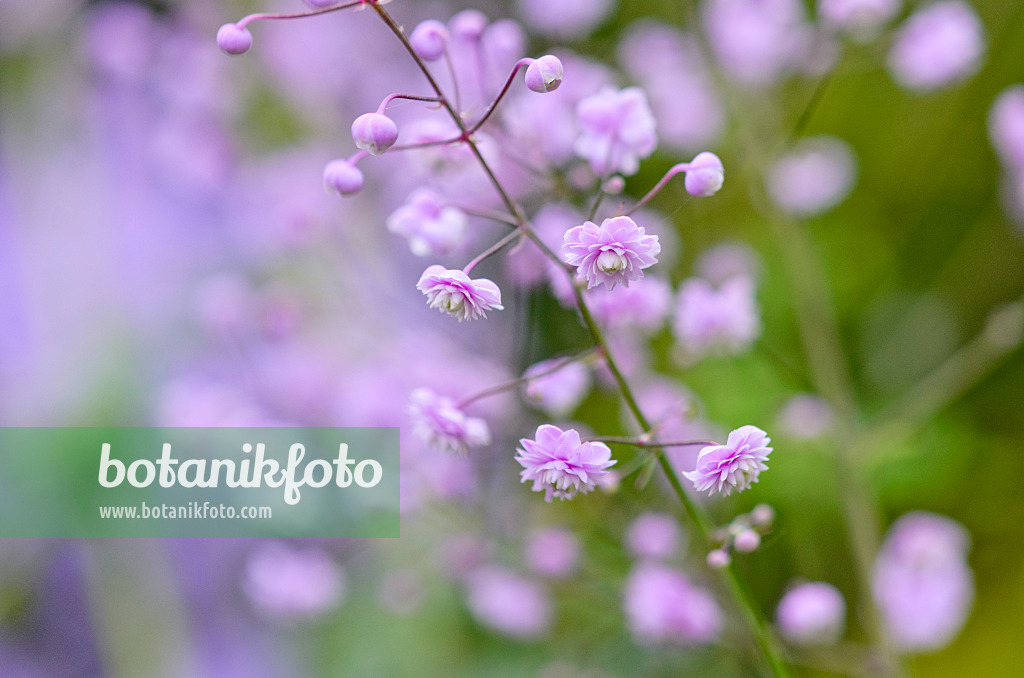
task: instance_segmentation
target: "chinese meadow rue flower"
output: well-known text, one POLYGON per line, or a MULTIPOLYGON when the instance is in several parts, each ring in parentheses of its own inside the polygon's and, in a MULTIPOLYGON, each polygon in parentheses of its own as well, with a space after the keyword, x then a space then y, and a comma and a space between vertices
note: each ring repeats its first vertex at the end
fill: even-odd
POLYGON ((846 605, 842 594, 833 585, 822 582, 809 582, 799 584, 788 591, 779 603, 776 612, 776 621, 780 632, 789 642, 800 645, 833 645, 841 638, 845 628, 846 605))
POLYGON ((553 417, 563 417, 572 413, 586 395, 591 386, 591 378, 589 370, 585 365, 577 361, 568 362, 560 367, 555 367, 564 360, 555 358, 537 363, 527 369, 523 374, 523 378, 529 379, 524 388, 525 397, 537 407, 553 417))
POLYGON ((342 600, 345 592, 345 575, 339 566, 335 564, 327 554, 315 549, 303 550, 296 549, 279 542, 270 542, 259 545, 246 564, 243 588, 255 607, 266 615, 284 620, 298 620, 322 615, 336 608, 342 600))
POLYGON ((766 176, 766 187, 771 198, 783 211, 798 216, 812 216, 826 212, 848 196, 853 187, 856 175, 856 160, 852 150, 846 142, 838 138, 829 136, 820 136, 802 140, 790 151, 778 159, 769 169, 766 176))
POLYGON ((494 566, 485 566, 470 574, 466 582, 467 603, 471 613, 480 624, 504 635, 521 640, 536 638, 544 634, 551 624, 552 612, 550 600, 545 590, 535 582, 524 578, 513 572, 494 566))
POLYGON ((974 599, 973 575, 966 559, 970 539, 963 526, 946 517, 924 512, 913 512, 900 518, 890 529, 874 566, 872 585, 874 598, 882 615, 890 640, 897 649, 906 652, 926 652, 938 650, 948 645, 959 633, 965 623, 974 599))
POLYGON ((765 432, 755 426, 747 425, 730 432, 726 444, 704 447, 699 454, 695 471, 682 474, 694 484, 695 489, 713 494, 717 493, 728 496, 734 489, 741 492, 757 481, 759 473, 768 469, 765 463, 773 449, 769 446, 770 440, 765 432))
POLYGON ((635 87, 617 90, 611 87, 604 87, 596 94, 582 100, 577 107, 577 122, 580 134, 573 147, 578 156, 587 160, 595 173, 601 176, 609 175, 617 172, 627 176, 633 175, 638 171, 640 159, 648 157, 656 148, 655 120, 643 91, 635 87))
POLYGON ((817 7, 819 17, 824 25, 847 33, 856 40, 865 41, 875 37, 880 29, 900 11, 903 0, 818 0, 817 7))
POLYGON ((580 559, 581 547, 579 538, 570 531, 559 528, 548 528, 533 532, 529 537, 525 546, 524 558, 530 569, 537 574, 545 577, 562 578, 569 576, 576 570, 580 559))
POLYGON ((742 276, 728 280, 716 289, 702 279, 692 278, 683 282, 679 292, 674 329, 676 337, 687 352, 697 356, 717 351, 733 354, 740 353, 751 345, 760 333, 760 318, 754 295, 754 285, 750 279, 742 276))
POLYGON ((654 559, 666 559, 672 556, 678 549, 681 542, 681 531, 675 518, 669 514, 649 512, 641 515, 632 522, 625 536, 625 543, 630 554, 637 558, 654 559))
POLYGON ((635 567, 629 576, 624 593, 624 608, 632 635, 637 642, 648 645, 666 643, 689 645, 698 645, 710 643, 718 637, 724 625, 723 615, 716 601, 707 590, 693 585, 683 573, 660 565, 646 563, 635 567))
POLYGON ((806 28, 803 3, 798 0, 706 0, 702 4, 702 15, 705 32, 713 52, 725 71, 734 80, 747 85, 764 86, 772 84, 794 65, 801 34, 806 28))
POLYGON ((464 212, 457 207, 446 205, 441 196, 429 189, 419 189, 410 196, 406 204, 399 208, 388 218, 386 225, 389 230, 408 239, 411 251, 418 256, 443 256, 452 252, 464 241, 468 220, 464 212))
POLYGON ((566 263, 578 267, 580 276, 587 280, 589 289, 603 283, 609 291, 620 283, 628 286, 628 282, 643 279, 642 270, 656 263, 660 248, 657 236, 647 235, 643 227, 639 227, 630 217, 622 216, 604 220, 600 227, 589 221, 566 232, 563 247, 566 263))
POLYGON ((460 321, 486 318, 486 311, 494 309, 502 310, 500 291, 496 284, 486 279, 470 279, 468 275, 460 270, 448 270, 438 264, 426 268, 416 287, 427 296, 431 308, 436 308, 455 317, 460 321))
POLYGON ((973 74, 979 67, 985 46, 983 26, 974 9, 966 3, 959 0, 949 0, 924 6, 913 13, 897 31, 888 59, 889 68, 898 83, 908 89, 923 92, 938 88, 973 74))
POLYGON ((488 426, 485 420, 467 416, 452 399, 437 394, 429 388, 418 388, 411 393, 408 411, 413 421, 413 432, 418 438, 432 447, 441 451, 466 454, 470 448, 489 444, 491 440, 488 426))
POLYGON ((522 439, 515 459, 524 469, 521 473, 522 482, 533 481, 533 491, 546 491, 546 501, 550 502, 552 498, 571 499, 578 493, 586 494, 596 486, 608 473, 607 469, 616 463, 611 458, 611 450, 602 442, 582 442, 578 432, 572 429, 564 431, 553 425, 542 425, 537 430, 535 439, 522 439))
POLYGON ((684 187, 689 194, 698 197, 710 197, 719 191, 724 183, 724 167, 717 155, 709 152, 701 152, 689 163, 685 172, 684 187))
POLYGON ((609 15, 614 6, 612 0, 560 0, 556 3, 549 0, 518 0, 519 10, 529 26, 541 34, 563 39, 569 39, 586 35, 609 15))
POLYGON ((672 299, 672 288, 668 282, 658 277, 648 277, 628 287, 618 287, 613 290, 598 287, 585 293, 586 301, 594 317, 603 325, 610 328, 630 328, 637 331, 650 332, 656 331, 662 326, 670 308, 672 299))
POLYGON ((994 146, 1008 168, 1019 173, 1024 173, 1024 85, 1017 84, 1003 91, 995 101, 989 114, 989 135, 994 146))
POLYGON ((443 55, 448 39, 448 29, 444 24, 436 20, 426 20, 417 25, 410 36, 409 40, 411 45, 418 56, 427 61, 433 61, 439 59, 443 55))
POLYGON ((835 424, 835 414, 831 406, 821 397, 811 394, 798 394, 787 400, 780 410, 777 417, 777 425, 786 435, 798 440, 809 440, 821 437, 829 432, 835 424))

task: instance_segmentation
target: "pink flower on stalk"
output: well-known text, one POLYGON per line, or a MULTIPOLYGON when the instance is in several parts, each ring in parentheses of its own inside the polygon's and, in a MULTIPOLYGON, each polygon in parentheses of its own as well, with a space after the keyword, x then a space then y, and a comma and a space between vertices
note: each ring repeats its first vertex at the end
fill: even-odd
POLYGON ((745 425, 729 433, 727 444, 704 447, 699 454, 695 470, 682 474, 693 483, 696 490, 706 491, 710 494, 719 493, 727 497, 733 490, 742 491, 749 488, 751 484, 757 482, 759 473, 767 469, 766 462, 771 451, 770 439, 764 431, 752 425, 745 425))
POLYGON ((455 317, 460 321, 486 318, 486 311, 494 309, 502 310, 500 290, 495 283, 486 279, 470 279, 466 273, 456 269, 448 270, 438 264, 426 268, 416 287, 427 296, 431 308, 436 308, 455 317))
POLYGON ((522 482, 533 481, 533 491, 545 491, 548 503, 555 497, 562 499, 571 499, 578 493, 586 494, 596 486, 608 473, 607 469, 615 464, 608 446, 600 442, 582 442, 578 432, 572 429, 564 431, 553 425, 541 425, 537 430, 534 440, 522 439, 515 460, 525 468, 521 473, 522 482))
POLYGON ((442 451, 466 455, 470 448, 489 444, 491 440, 489 428, 485 420, 469 416, 450 398, 439 395, 429 388, 418 388, 411 393, 408 410, 413 422, 413 432, 421 440, 433 448, 442 451))
POLYGON ((597 174, 603 176, 618 172, 629 177, 638 171, 640 159, 648 157, 657 147, 656 123, 643 90, 633 87, 617 91, 611 87, 604 87, 598 93, 580 101, 577 107, 577 122, 581 133, 574 145, 575 154, 588 161, 592 170, 597 174))
POLYGON ((563 247, 566 263, 579 267, 579 274, 588 281, 588 289, 603 283, 609 291, 619 284, 624 284, 644 278, 642 270, 656 263, 661 249, 657 236, 649 235, 629 217, 621 216, 604 220, 600 227, 589 221, 566 232, 563 247))

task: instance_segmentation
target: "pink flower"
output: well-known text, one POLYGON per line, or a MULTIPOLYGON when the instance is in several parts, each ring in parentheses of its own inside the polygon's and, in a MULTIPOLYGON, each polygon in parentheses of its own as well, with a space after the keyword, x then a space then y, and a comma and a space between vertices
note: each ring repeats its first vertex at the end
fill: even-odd
POLYGON ((391 214, 386 223, 388 230, 408 239, 410 249, 416 256, 443 256, 451 253, 459 247, 464 240, 468 221, 464 212, 456 207, 449 205, 434 191, 424 188, 416 191, 409 197, 407 203, 391 214))
POLYGON ((452 399, 437 394, 429 388, 418 388, 411 393, 408 411, 413 421, 413 433, 421 440, 433 448, 442 451, 466 455, 470 448, 489 444, 491 440, 489 428, 485 420, 467 416, 452 399))
POLYGON ((833 585, 822 582, 806 582, 791 588, 783 597, 776 610, 776 619, 779 630, 788 641, 800 645, 834 645, 841 638, 845 628, 846 605, 842 594, 833 585))
POLYGON ((599 287, 588 292, 585 296, 587 304, 595 318, 603 325, 610 328, 629 328, 634 331, 649 333, 658 331, 663 325, 671 304, 673 292, 669 282, 657 277, 649 277, 629 287, 619 287, 611 291, 599 287))
POLYGON ((696 490, 706 491, 710 494, 719 493, 727 497, 733 490, 742 491, 758 480, 759 473, 768 469, 765 464, 772 449, 769 445, 770 441, 765 432, 753 425, 747 425, 730 432, 726 445, 719 445, 704 447, 698 456, 696 470, 682 474, 693 483, 696 490))
POLYGON ((630 629, 637 642, 644 644, 672 643, 686 645, 697 645, 710 643, 718 637, 724 625, 723 615, 713 596, 706 590, 693 585, 683 573, 658 565, 647 563, 634 568, 629 577, 624 594, 624 606, 630 629))
POLYGON ((689 353, 698 356, 719 351, 729 354, 737 354, 748 348, 760 334, 760 318, 756 303, 753 281, 746 277, 741 276, 730 279, 716 289, 702 279, 693 278, 683 282, 679 292, 674 331, 683 348, 689 353))
POLYGON ((663 513, 648 512, 640 515, 630 526, 625 537, 625 542, 628 550, 634 557, 649 559, 665 559, 670 557, 678 550, 681 540, 681 531, 675 518, 669 514, 663 513))
POLYGON ((889 68, 895 80, 906 89, 923 92, 939 88, 971 75, 979 68, 985 49, 984 28, 975 10, 968 4, 959 0, 948 0, 924 6, 915 11, 897 31, 888 59, 889 68))
POLYGON ((343 600, 345 589, 345 572, 324 552, 314 549, 302 550, 293 548, 280 542, 270 542, 259 545, 246 564, 243 589, 255 607, 268 616, 290 621, 323 615, 335 609, 343 600))
POLYGON ((967 561, 970 537, 963 526, 944 516, 918 511, 903 516, 891 527, 875 563, 872 580, 873 595, 883 618, 890 640, 897 649, 904 652, 926 652, 939 650, 952 642, 964 626, 974 600, 973 575, 967 561))
POLYGON ((588 161, 592 170, 597 174, 603 176, 618 172, 628 176, 638 172, 640 159, 648 157, 657 147, 656 124, 643 90, 633 87, 617 91, 611 87, 604 87, 598 93, 580 101, 577 107, 577 122, 581 133, 574 146, 575 153, 588 161))
POLYGON ((549 597, 543 587, 510 571, 494 566, 484 566, 467 577, 467 603, 470 611, 480 624, 512 638, 526 640, 538 638, 548 630, 553 616, 549 597))
POLYGON ((609 291, 620 283, 628 286, 628 282, 643 279, 642 270, 656 263, 660 247, 657 236, 649 235, 629 217, 621 216, 604 220, 600 227, 589 221, 566 232, 563 247, 566 263, 578 267, 580 276, 588 280, 588 289, 603 283, 609 291))
POLYGON ((532 532, 525 546, 525 561, 533 572, 544 577, 563 578, 573 574, 579 563, 581 552, 580 540, 570 531, 559 528, 548 528, 532 532))
POLYGON ((576 361, 568 362, 560 367, 556 366, 565 360, 556 358, 540 362, 528 368, 523 374, 523 378, 529 379, 524 388, 524 393, 530 402, 553 417, 563 417, 572 413, 589 391, 591 383, 590 372, 586 366, 576 361))
POLYGON ((553 425, 542 425, 537 430, 534 440, 522 439, 515 460, 525 468, 521 473, 522 482, 533 481, 533 491, 545 491, 548 503, 555 497, 562 499, 571 499, 578 493, 588 494, 608 473, 607 469, 616 463, 611 458, 611 450, 602 442, 582 442, 578 432, 572 429, 564 431, 553 425))
POLYGON ((455 317, 460 321, 486 318, 486 311, 494 309, 502 310, 500 291, 496 284, 486 279, 471 280, 467 274, 460 270, 446 270, 443 266, 435 265, 426 268, 416 287, 427 296, 431 308, 436 308, 455 317))

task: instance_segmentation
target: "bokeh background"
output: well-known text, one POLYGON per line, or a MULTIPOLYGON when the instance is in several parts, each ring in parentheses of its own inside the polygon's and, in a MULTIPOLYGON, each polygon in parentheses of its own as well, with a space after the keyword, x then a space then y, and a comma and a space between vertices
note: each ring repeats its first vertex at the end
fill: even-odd
MULTIPOLYGON (((483 323, 459 325, 426 308, 414 287, 424 265, 383 224, 411 190, 442 170, 400 155, 364 164, 368 189, 351 201, 324 194, 320 174, 326 161, 352 153, 349 122, 393 91, 422 92, 415 69, 369 12, 255 25, 256 45, 246 57, 228 58, 213 43, 217 26, 266 7, 256 2, 96 2, 0 0, 0 423, 7 425, 223 425, 284 422, 329 425, 403 425, 408 391, 424 383, 465 395, 516 375, 538 359, 588 346, 583 328, 547 291, 507 287, 505 312, 483 323)), ((1024 234, 1013 174, 991 142, 990 111, 999 94, 1024 79, 1024 6, 1016 0, 974 2, 986 45, 975 72, 926 93, 900 86, 885 65, 895 26, 923 3, 908 2, 874 39, 824 41, 820 57, 757 82, 732 77, 715 62, 699 2, 630 0, 605 7, 591 25, 558 31, 530 21, 529 3, 472 2, 492 19, 527 20, 529 55, 562 45, 611 70, 619 85, 655 79, 624 46, 641 18, 681 29, 705 52, 706 109, 655 105, 660 130, 681 127, 626 183, 626 196, 639 197, 675 163, 712 149, 728 168, 724 190, 704 201, 670 189, 655 199, 652 229, 679 246, 662 273, 676 283, 697 271, 703 254, 720 243, 744 243, 755 259, 764 334, 749 352, 681 365, 668 327, 651 336, 645 363, 663 379, 698 395, 702 416, 721 432, 752 422, 773 434, 772 467, 750 492, 708 505, 721 524, 763 502, 776 508, 775 530, 755 553, 736 559, 740 572, 767 618, 793 578, 832 582, 848 600, 846 644, 831 652, 799 654, 799 676, 858 675, 870 596, 858 579, 842 495, 848 482, 863 490, 863 513, 851 519, 879 531, 912 509, 950 516, 968 529, 976 598, 962 632, 942 649, 903 657, 907 676, 1024 676, 1024 555, 1020 526, 1024 376, 1019 319, 1024 289, 1024 234), (823 135, 844 139, 854 160, 848 197, 816 214, 793 216, 766 189, 765 174, 799 139, 823 135), (853 400, 847 424, 809 440, 778 421, 779 409, 794 395, 821 389, 800 325, 828 328, 831 307, 853 400)), ((622 537, 642 511, 679 512, 659 478, 548 505, 518 482, 514 445, 547 419, 510 395, 482 402, 478 414, 491 418, 495 443, 467 460, 403 448, 403 538, 275 544, 233 540, 0 541, 0 676, 542 676, 546 678, 757 674, 743 630, 695 541, 673 562, 717 596, 728 620, 717 642, 697 647, 638 643, 623 612, 623 591, 632 563, 622 537), (523 545, 543 526, 568 530, 581 554, 573 575, 559 579, 530 574, 523 545), (549 611, 541 632, 510 632, 532 604, 549 611), (501 570, 491 582, 465 575, 484 564, 501 570)), ((606 435, 629 432, 614 392, 596 388, 571 418, 606 435)), ((469 3, 397 0, 388 7, 407 27, 426 17, 446 20, 469 3)), ((444 176, 468 194, 485 190, 478 177, 444 176)), ((484 244, 499 231, 482 222, 473 226, 484 244)), ((806 26, 817 26, 815 7, 807 5, 806 26)), ((276 5, 301 11, 299 0, 276 5)))

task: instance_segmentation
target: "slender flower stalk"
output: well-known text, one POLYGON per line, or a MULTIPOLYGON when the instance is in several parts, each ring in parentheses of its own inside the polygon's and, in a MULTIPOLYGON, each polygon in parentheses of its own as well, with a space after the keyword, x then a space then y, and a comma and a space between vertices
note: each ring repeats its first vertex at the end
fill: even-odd
POLYGON ((480 399, 509 391, 537 379, 543 378, 560 370, 567 365, 574 362, 584 360, 594 355, 598 349, 592 348, 580 353, 558 360, 549 368, 528 376, 524 376, 493 386, 461 400, 457 404, 458 408, 463 408, 480 399))

